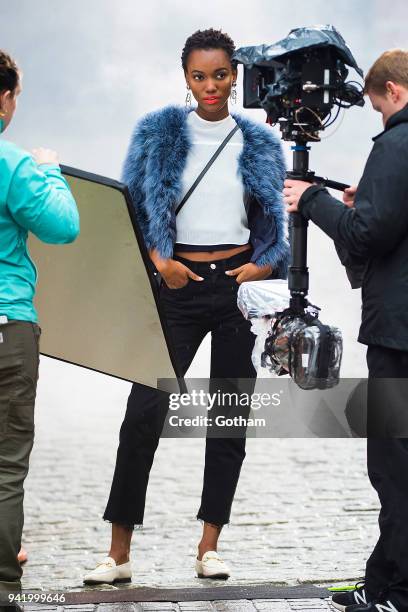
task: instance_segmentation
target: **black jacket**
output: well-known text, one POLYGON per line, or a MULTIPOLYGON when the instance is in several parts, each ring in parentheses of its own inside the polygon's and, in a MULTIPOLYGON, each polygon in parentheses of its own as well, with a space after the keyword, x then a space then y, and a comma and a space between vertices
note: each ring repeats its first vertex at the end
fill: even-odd
POLYGON ((356 195, 354 208, 349 208, 331 196, 324 187, 313 186, 305 191, 299 203, 299 210, 305 218, 310 219, 335 241, 341 260, 347 267, 352 286, 359 286, 358 275, 362 280, 362 322, 358 339, 362 343, 408 351, 408 105, 387 120, 384 131, 373 139, 374 145, 366 164, 356 195))

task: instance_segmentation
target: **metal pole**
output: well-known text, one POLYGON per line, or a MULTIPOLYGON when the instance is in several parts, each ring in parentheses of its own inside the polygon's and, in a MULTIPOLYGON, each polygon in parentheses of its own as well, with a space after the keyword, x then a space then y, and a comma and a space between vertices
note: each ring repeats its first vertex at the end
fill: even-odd
MULTIPOLYGON (((291 260, 289 271, 288 285, 291 295, 290 306, 297 312, 301 313, 307 304, 306 297, 308 293, 309 283, 309 275, 307 265, 307 233, 308 221, 299 213, 291 213, 289 223, 291 250, 291 260)), ((288 178, 303 180, 310 179, 309 164, 309 148, 303 143, 297 143, 292 147, 293 153, 293 170, 288 173, 288 178)))

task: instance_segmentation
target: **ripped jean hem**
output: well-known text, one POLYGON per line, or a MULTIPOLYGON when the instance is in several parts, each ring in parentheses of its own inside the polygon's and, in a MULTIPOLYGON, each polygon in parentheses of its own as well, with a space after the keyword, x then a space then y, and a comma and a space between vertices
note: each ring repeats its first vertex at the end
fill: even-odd
POLYGON ((111 524, 119 525, 130 531, 138 530, 142 530, 143 528, 143 524, 131 524, 123 521, 117 520, 112 520, 104 518, 103 517, 104 522, 107 522, 111 524))
POLYGON ((202 524, 207 523, 211 525, 213 525, 217 527, 222 528, 226 525, 228 526, 230 525, 230 521, 228 519, 228 521, 224 523, 220 523, 208 520, 204 518, 198 514, 196 517, 197 521, 198 521, 202 524))

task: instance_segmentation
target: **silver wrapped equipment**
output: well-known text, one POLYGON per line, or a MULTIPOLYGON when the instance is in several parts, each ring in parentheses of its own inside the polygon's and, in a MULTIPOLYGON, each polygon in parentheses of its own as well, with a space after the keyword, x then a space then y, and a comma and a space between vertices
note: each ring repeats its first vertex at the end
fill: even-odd
POLYGON ((309 304, 302 315, 294 315, 290 308, 290 295, 286 281, 280 280, 244 282, 238 292, 238 306, 243 314, 252 324, 251 331, 257 336, 252 356, 253 363, 259 377, 278 376, 288 373, 302 389, 329 388, 338 384, 342 353, 342 336, 338 328, 322 324, 318 318, 319 308, 309 304))

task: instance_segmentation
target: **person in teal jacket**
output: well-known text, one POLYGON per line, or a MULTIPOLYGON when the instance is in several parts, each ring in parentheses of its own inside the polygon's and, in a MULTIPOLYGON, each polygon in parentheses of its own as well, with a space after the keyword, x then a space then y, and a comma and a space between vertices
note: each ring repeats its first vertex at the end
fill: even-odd
MULTIPOLYGON (((61 174, 56 153, 46 149, 36 149, 31 155, 0 137, 0 606, 8 601, 8 594, 20 591, 22 569, 16 557, 20 549, 23 523, 23 483, 28 471, 29 457, 34 439, 34 407, 38 375, 40 330, 33 301, 38 274, 27 250, 27 238, 30 231, 44 242, 56 244, 73 242, 79 233, 79 216, 75 201, 65 180, 61 174)), ((0 132, 4 132, 13 117, 21 87, 21 78, 16 64, 7 53, 0 51, 0 132)))

